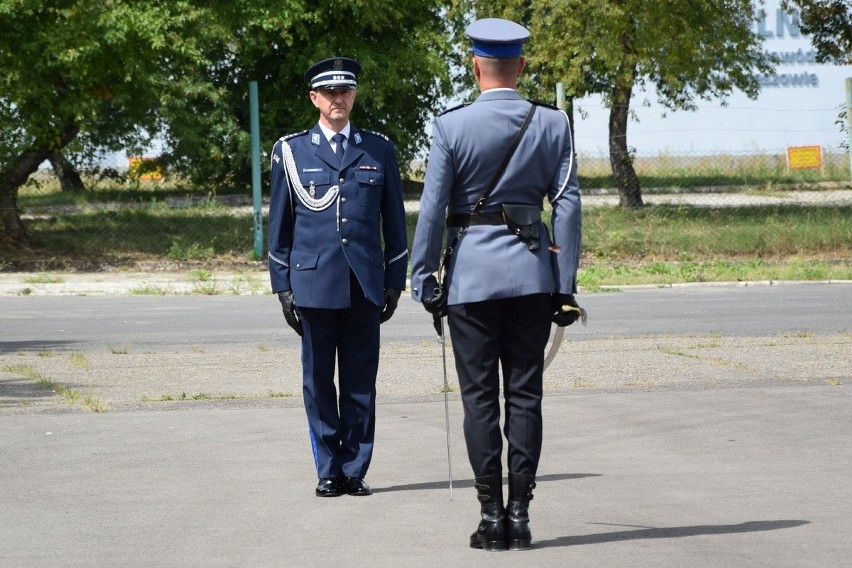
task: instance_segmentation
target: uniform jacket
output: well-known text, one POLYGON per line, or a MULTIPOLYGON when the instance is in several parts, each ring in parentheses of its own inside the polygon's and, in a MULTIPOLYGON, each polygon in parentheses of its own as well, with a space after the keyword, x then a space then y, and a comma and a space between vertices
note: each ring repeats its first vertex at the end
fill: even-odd
POLYGON ((383 135, 352 127, 341 165, 317 124, 313 129, 285 137, 275 143, 271 157, 272 177, 270 206, 268 255, 272 291, 292 290, 297 307, 339 309, 350 307, 349 273, 352 269, 369 301, 381 307, 384 302, 383 293, 385 289, 405 290, 407 262, 407 232, 400 175, 393 144, 383 135), (289 182, 301 184, 304 196, 313 193, 316 199, 334 195, 334 187, 339 188, 339 194, 320 210, 312 210, 289 182), (291 147, 299 179, 291 180, 284 162, 284 142, 291 147))
MULTIPOLYGON (((504 173, 480 211, 497 213, 502 202, 543 206, 546 198, 552 207, 552 235, 542 226, 540 250, 533 252, 504 225, 473 225, 463 234, 449 263, 447 283, 449 305, 541 293, 574 293, 581 245, 581 206, 574 149, 566 113, 540 104, 504 173), (551 244, 559 248, 558 252, 549 251, 551 244)), ((431 297, 443 247, 446 214, 468 213, 497 170, 532 104, 510 89, 485 91, 471 104, 444 112, 435 122, 412 254, 411 279, 412 297, 418 301, 431 297)), ((449 229, 448 242, 458 233, 459 229, 449 229)))

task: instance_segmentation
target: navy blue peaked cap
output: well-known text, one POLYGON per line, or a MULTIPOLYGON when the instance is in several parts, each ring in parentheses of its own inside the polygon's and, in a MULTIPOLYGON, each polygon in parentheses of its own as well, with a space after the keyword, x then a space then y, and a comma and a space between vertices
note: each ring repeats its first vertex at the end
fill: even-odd
POLYGON ((333 89, 355 89, 357 85, 356 79, 361 70, 360 64, 351 58, 343 57, 332 57, 316 63, 309 68, 303 75, 310 81, 312 90, 333 89))
POLYGON ((466 33, 473 41, 473 47, 474 55, 490 58, 512 58, 521 56, 524 43, 529 39, 530 33, 525 27, 509 20, 494 18, 487 18, 475 21, 466 28, 466 33))

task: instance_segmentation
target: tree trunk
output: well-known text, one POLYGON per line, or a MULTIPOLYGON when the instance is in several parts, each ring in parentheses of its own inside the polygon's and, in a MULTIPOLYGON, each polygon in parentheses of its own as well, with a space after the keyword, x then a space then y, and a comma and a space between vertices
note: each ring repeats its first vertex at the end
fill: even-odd
POLYGON ((72 163, 60 153, 55 153, 48 158, 55 174, 58 178, 60 182, 60 187, 63 192, 71 192, 84 191, 85 187, 80 175, 72 163))
POLYGON ((632 165, 632 159, 628 152, 627 137, 627 124, 629 113, 629 106, 632 90, 632 84, 628 86, 615 86, 613 90, 612 105, 609 120, 609 144, 611 168, 619 195, 619 207, 632 209, 644 207, 639 179, 632 165))
POLYGON ((20 212, 17 201, 19 187, 25 183, 31 174, 35 172, 40 164, 62 149, 75 138, 79 131, 79 125, 71 124, 64 127, 58 134, 58 144, 56 148, 39 147, 23 152, 4 170, 0 170, 0 231, 0 243, 20 248, 28 248, 29 244, 26 229, 20 217, 20 212))

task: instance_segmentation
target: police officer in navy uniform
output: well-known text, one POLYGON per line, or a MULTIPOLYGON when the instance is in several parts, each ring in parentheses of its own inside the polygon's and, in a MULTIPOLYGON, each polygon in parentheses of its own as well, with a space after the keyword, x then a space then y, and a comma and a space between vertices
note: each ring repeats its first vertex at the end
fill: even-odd
POLYGON ((354 127, 348 120, 356 97, 356 80, 361 68, 355 60, 336 56, 316 63, 304 75, 311 83, 310 99, 319 111, 319 121, 312 129, 283 137, 274 144, 271 160, 272 173, 268 254, 272 290, 278 294, 286 321, 302 338, 301 351, 304 402, 319 482, 315 490, 316 496, 371 495, 371 490, 365 480, 374 445, 376 382, 379 359, 380 324, 392 316, 405 285, 408 259, 406 225, 401 180, 394 146, 384 135, 354 127))
POLYGON ((487 550, 528 549, 531 545, 528 511, 542 446, 542 403, 544 354, 551 322, 564 327, 577 320, 575 296, 581 237, 581 208, 574 149, 567 115, 552 106, 538 105, 507 167, 480 209, 471 213, 505 157, 532 106, 517 93, 517 78, 524 66, 522 48, 530 33, 523 26, 500 18, 474 21, 466 30, 473 43, 473 71, 481 92, 475 102, 446 111, 435 120, 418 221, 412 248, 411 296, 435 316, 447 315, 464 410, 464 433, 481 511, 481 521, 470 539, 470 546, 487 550), (508 226, 503 205, 514 204, 532 212, 524 241, 508 226), (436 294, 445 223, 448 227, 447 242, 462 233, 448 262, 444 283, 446 304, 436 294), (504 429, 507 444, 508 502, 504 507, 502 487, 501 373, 505 404, 504 429), (540 219, 540 211, 546 199, 552 207, 552 235, 540 219))

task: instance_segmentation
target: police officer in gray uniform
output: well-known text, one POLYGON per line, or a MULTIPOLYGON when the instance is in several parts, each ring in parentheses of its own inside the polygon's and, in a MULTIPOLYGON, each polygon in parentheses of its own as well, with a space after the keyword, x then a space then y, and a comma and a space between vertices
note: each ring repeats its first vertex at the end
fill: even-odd
POLYGON ((574 149, 567 115, 555 108, 538 104, 507 166, 483 204, 472 213, 532 108, 516 91, 517 78, 524 66, 522 48, 530 33, 523 27, 505 19, 476 20, 466 30, 473 43, 473 71, 481 92, 475 102, 443 112, 434 123, 424 187, 412 250, 411 297, 436 316, 447 314, 464 410, 464 435, 481 510, 481 521, 470 539, 470 546, 487 550, 528 549, 531 545, 528 512, 542 445, 542 403, 544 354, 551 322, 564 326, 575 322, 579 314, 574 298, 581 243, 581 208, 574 149), (504 430, 508 447, 508 502, 504 508, 500 390, 500 370, 505 401, 504 430), (445 223, 448 227, 448 243, 460 236, 448 261, 444 282, 439 283, 436 274, 441 263, 445 223), (545 198, 552 207, 552 236, 540 217, 545 198), (511 204, 528 214, 517 223, 506 216, 511 204), (435 293, 441 283, 444 295, 435 293))
POLYGON ((370 463, 374 444, 376 381, 379 357, 380 324, 391 317, 406 283, 407 239, 402 187, 394 145, 383 135, 357 128, 348 122, 356 94, 356 79, 361 66, 351 58, 335 57, 315 63, 304 75, 311 82, 310 99, 319 111, 319 122, 311 129, 281 138, 274 146, 271 159, 272 174, 268 254, 272 290, 278 294, 287 323, 302 337, 301 350, 304 401, 319 482, 314 493, 319 497, 372 494, 364 479, 370 463), (337 387, 335 383, 335 362, 337 366, 337 387))

